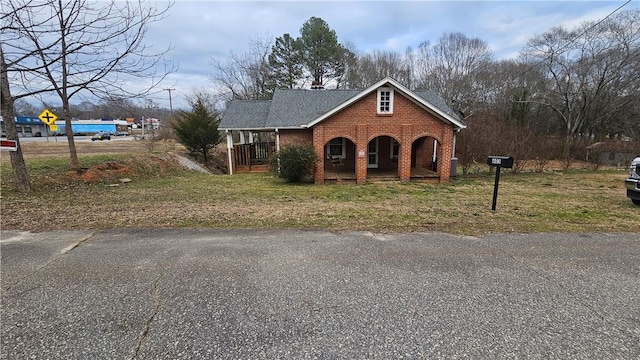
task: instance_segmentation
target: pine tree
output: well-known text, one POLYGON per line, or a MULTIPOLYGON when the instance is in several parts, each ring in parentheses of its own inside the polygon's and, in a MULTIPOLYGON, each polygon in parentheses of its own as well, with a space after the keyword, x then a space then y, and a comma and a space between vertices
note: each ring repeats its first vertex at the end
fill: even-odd
POLYGON ((275 43, 269 56, 269 64, 272 69, 276 88, 282 88, 293 89, 302 77, 304 67, 302 61, 302 44, 300 40, 292 38, 287 32, 281 37, 277 38, 275 43))
POLYGON ((222 135, 218 130, 219 121, 218 114, 209 110, 204 99, 198 96, 192 103, 192 110, 189 112, 182 112, 180 118, 172 125, 179 142, 186 147, 189 152, 193 154, 202 154, 205 164, 208 164, 208 155, 210 150, 222 141, 222 135))

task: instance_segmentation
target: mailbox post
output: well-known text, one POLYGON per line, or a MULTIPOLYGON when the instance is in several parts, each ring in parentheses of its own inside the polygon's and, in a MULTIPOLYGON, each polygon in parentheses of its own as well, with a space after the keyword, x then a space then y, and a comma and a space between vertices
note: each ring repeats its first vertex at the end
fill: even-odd
POLYGON ((504 156, 489 156, 487 160, 487 164, 491 166, 496 166, 496 171, 494 188, 492 206, 492 210, 495 211, 496 209, 497 198, 499 183, 500 173, 500 169, 504 167, 505 168, 513 168, 513 158, 504 156))

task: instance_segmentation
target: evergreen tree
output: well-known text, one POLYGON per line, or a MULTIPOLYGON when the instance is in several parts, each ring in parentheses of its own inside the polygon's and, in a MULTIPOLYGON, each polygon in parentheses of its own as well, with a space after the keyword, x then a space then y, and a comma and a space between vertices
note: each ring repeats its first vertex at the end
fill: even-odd
POLYGON ((195 154, 202 154, 206 165, 208 161, 208 154, 211 149, 222 141, 222 135, 218 130, 219 121, 218 114, 209 110, 204 98, 200 96, 196 96, 191 105, 193 109, 189 112, 182 112, 180 118, 172 125, 179 142, 185 146, 190 153, 195 154))
POLYGON ((284 88, 293 89, 302 77, 303 72, 302 43, 300 39, 294 39, 286 32, 282 37, 278 37, 269 57, 269 64, 273 71, 273 77, 276 88, 284 88))
POLYGON ((343 50, 338 43, 336 32, 330 28, 322 18, 312 17, 304 23, 300 31, 301 35, 300 39, 303 47, 303 61, 307 69, 310 73, 315 83, 322 84, 325 77, 330 78, 341 75, 337 73, 336 65, 343 56, 343 50))

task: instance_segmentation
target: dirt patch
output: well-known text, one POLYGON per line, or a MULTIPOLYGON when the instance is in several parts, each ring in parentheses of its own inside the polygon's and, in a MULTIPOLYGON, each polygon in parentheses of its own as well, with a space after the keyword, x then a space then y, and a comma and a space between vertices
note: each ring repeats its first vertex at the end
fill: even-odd
POLYGON ((75 171, 71 170, 56 174, 47 174, 37 180, 37 183, 61 186, 67 186, 76 183, 99 184, 116 184, 121 183, 121 179, 160 178, 176 172, 182 171, 183 167, 179 163, 174 155, 170 154, 140 154, 129 159, 121 161, 108 161, 75 171))
POLYGON ((114 161, 111 161, 93 166, 84 171, 76 172, 72 171, 67 174, 73 179, 77 179, 89 183, 94 183, 117 182, 119 179, 132 177, 136 175, 135 169, 130 166, 114 161))

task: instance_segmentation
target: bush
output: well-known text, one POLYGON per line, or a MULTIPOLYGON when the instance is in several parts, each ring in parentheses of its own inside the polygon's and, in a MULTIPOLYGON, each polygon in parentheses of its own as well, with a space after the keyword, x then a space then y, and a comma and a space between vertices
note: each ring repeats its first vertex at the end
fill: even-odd
POLYGON ((308 145, 291 145, 287 146, 283 146, 280 151, 274 154, 271 159, 271 169, 281 178, 288 182, 300 182, 308 178, 313 175, 314 170, 316 163, 319 159, 313 147, 308 145))

